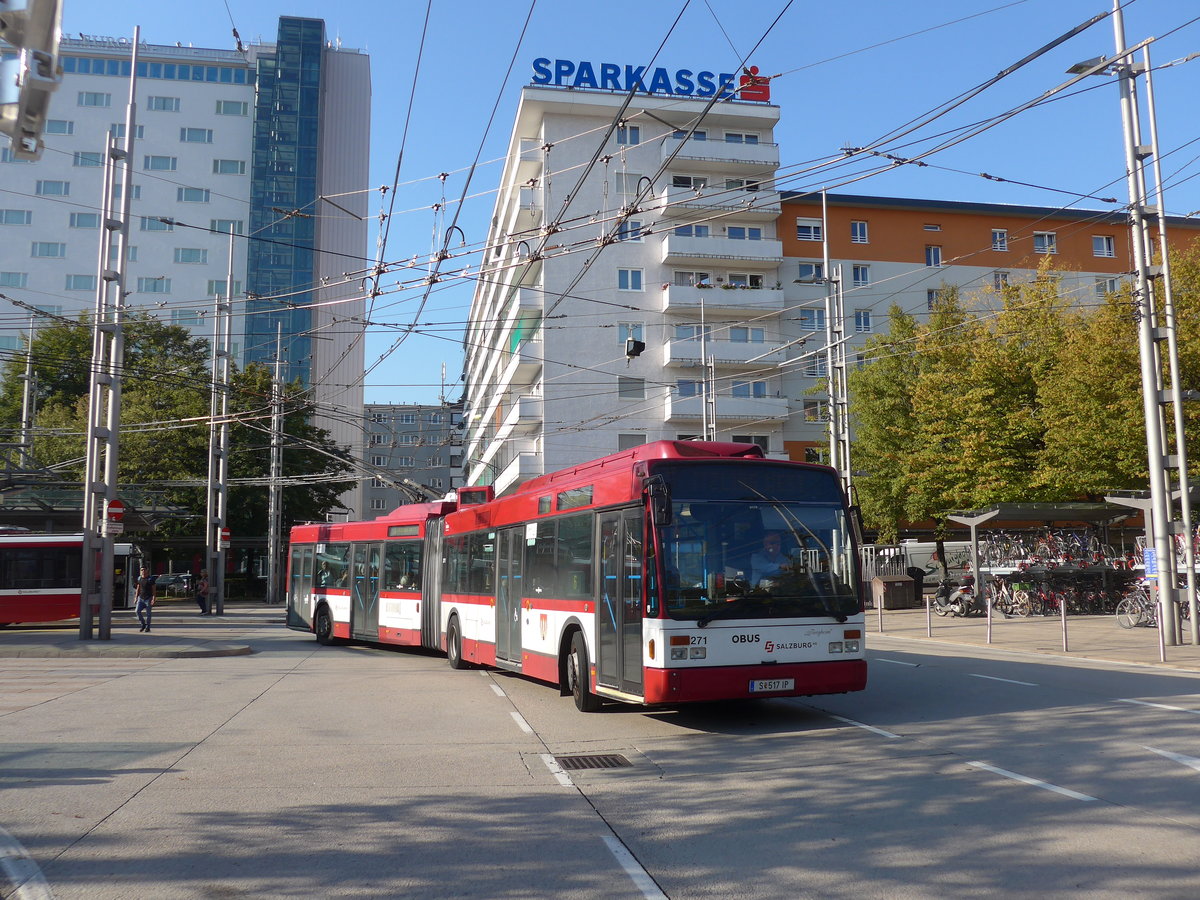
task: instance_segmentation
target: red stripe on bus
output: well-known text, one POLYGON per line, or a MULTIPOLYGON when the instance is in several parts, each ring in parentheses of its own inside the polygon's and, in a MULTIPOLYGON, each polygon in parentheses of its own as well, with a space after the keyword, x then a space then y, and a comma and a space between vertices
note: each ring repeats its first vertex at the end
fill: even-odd
POLYGON ((800 696, 849 692, 862 690, 866 687, 867 665, 865 660, 761 666, 660 669, 644 668, 645 703, 668 703, 783 696, 800 696), (760 693, 750 691, 751 681, 763 680, 795 679, 795 689, 786 692, 760 693))
POLYGON ((536 597, 522 599, 522 604, 527 610, 536 611, 570 612, 590 614, 595 612, 595 602, 591 600, 575 600, 536 597))

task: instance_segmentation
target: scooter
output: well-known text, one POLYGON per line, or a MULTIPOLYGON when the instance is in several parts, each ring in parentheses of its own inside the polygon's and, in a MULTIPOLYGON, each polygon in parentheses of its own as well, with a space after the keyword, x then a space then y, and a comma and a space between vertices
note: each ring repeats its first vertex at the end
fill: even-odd
POLYGON ((964 576, 961 582, 948 578, 944 579, 940 582, 931 604, 934 612, 941 616, 952 615, 958 617, 964 617, 968 614, 975 602, 975 577, 969 574, 964 576))

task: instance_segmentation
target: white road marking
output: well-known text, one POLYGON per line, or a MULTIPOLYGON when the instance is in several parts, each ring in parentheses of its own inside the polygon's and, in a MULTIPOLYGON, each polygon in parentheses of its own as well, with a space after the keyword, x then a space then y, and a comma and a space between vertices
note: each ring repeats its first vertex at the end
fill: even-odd
POLYGON ((1083 801, 1095 801, 1094 797, 1042 781, 1025 776, 978 761, 971 761, 968 765, 988 771, 1019 782, 1047 790, 1075 799, 1083 801))
POLYGON ((53 894, 40 869, 23 847, 9 832, 0 827, 0 866, 8 880, 16 889, 9 896, 17 900, 53 900, 53 894))
POLYGON ((510 714, 520 729, 525 733, 530 735, 534 734, 533 730, 521 715, 521 714, 515 711, 510 711, 510 714))
POLYGON ((911 667, 918 667, 919 664, 902 661, 879 657, 870 660, 874 662, 881 662, 911 667))
POLYGON ((1183 712, 1196 715, 1200 715, 1200 711, 1170 705, 1130 699, 1119 699, 1115 702, 1120 702, 1173 711, 1183 712))
POLYGON ((573 783, 568 774, 564 771, 551 754, 540 754, 541 758, 551 773, 562 786, 573 787, 573 783))
POLYGON ((1200 759, 1160 749, 1145 746, 1143 748, 1194 769, 1200 772, 1200 759))
POLYGON ((506 695, 501 687, 493 683, 490 686, 497 695, 501 697, 505 697, 506 695))
POLYGON ((618 862, 647 900, 667 900, 667 895, 664 894, 646 871, 623 844, 616 837, 604 835, 603 839, 618 862))
POLYGON ((1038 686, 1037 684, 1033 683, 979 674, 971 673, 967 673, 974 677, 1024 686, 1038 686))
POLYGON ((861 728, 888 738, 899 738, 900 735, 872 726, 847 718, 838 715, 828 714, 832 718, 850 725, 861 728))

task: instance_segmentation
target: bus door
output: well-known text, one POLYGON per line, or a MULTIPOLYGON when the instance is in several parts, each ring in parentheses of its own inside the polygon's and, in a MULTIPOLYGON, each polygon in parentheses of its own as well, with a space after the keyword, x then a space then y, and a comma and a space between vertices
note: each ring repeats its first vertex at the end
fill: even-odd
POLYGON ((522 648, 521 626, 522 568, 524 549, 524 526, 518 526, 497 531, 496 626, 496 658, 520 665, 522 648))
POLYGON ((640 509, 603 512, 598 517, 599 536, 597 542, 599 557, 596 605, 597 665, 598 683, 632 694, 641 694, 643 689, 642 627, 643 609, 643 517, 640 509))
POLYGON ((441 649, 440 634, 440 603, 442 579, 442 565, 444 521, 440 519, 427 519, 423 556, 421 615, 421 628, 422 646, 429 649, 441 649))
POLYGON ((377 544, 354 544, 352 550, 352 583, 351 633, 354 638, 378 641, 379 595, 379 578, 381 562, 381 546, 377 544))

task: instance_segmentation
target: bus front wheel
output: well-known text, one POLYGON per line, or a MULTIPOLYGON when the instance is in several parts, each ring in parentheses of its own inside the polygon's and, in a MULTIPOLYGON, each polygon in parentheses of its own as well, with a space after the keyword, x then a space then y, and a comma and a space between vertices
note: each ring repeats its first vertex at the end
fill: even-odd
POLYGON ((575 632, 572 638, 567 664, 568 683, 576 706, 581 712, 592 712, 600 709, 601 701, 590 689, 590 665, 585 641, 581 632, 575 632))
POLYGON ((326 606, 322 605, 317 611, 314 620, 314 631, 316 639, 322 645, 331 645, 335 643, 333 635, 333 621, 330 609, 326 606))

